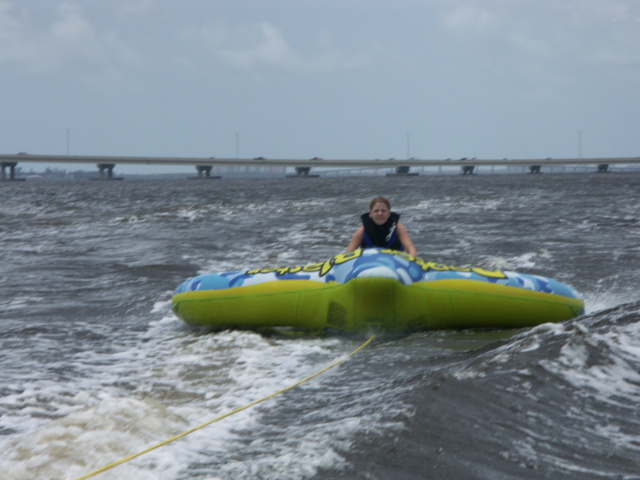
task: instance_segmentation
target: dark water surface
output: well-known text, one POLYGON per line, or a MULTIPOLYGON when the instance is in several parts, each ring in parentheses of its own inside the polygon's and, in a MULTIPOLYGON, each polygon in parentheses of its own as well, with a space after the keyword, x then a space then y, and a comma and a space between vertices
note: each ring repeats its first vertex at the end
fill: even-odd
POLYGON ((170 313, 171 291, 185 279, 199 273, 316 263, 344 250, 370 197, 387 194, 410 231, 422 258, 446 264, 515 270, 553 277, 576 288, 586 300, 587 314, 573 321, 525 330, 429 331, 380 339, 341 366, 293 390, 95 477, 101 479, 510 479, 640 479, 640 245, 640 174, 495 175, 192 181, 148 181, 0 184, 0 479, 74 479, 287 386, 315 372, 353 350, 367 338, 336 335, 267 335, 242 331, 213 332, 189 329, 170 313))

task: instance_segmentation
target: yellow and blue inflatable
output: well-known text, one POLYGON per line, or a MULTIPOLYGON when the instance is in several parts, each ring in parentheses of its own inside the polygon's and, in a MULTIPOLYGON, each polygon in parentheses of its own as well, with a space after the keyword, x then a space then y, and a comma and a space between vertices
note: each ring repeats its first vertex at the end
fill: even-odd
POLYGON ((172 309, 178 317, 191 325, 231 328, 293 327, 306 330, 335 329, 348 332, 376 330, 407 332, 422 329, 529 327, 548 322, 558 322, 574 318, 584 312, 584 303, 573 288, 547 277, 513 272, 489 271, 477 268, 459 268, 425 261, 398 251, 382 249, 365 249, 339 255, 324 262, 305 266, 270 268, 201 275, 188 280, 178 287, 172 298, 172 309))

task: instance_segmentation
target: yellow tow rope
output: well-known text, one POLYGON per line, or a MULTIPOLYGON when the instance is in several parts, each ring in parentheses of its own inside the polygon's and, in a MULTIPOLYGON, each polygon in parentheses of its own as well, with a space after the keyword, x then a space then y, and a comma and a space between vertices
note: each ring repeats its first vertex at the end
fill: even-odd
POLYGON ((348 355, 340 360, 336 361, 323 369, 311 375, 296 383, 271 394, 232 411, 219 416, 209 421, 184 432, 137 453, 112 463, 90 473, 74 480, 84 480, 104 472, 152 451, 168 444, 230 416, 263 402, 303 384, 339 365, 371 343, 376 338, 373 334, 368 340, 348 355))

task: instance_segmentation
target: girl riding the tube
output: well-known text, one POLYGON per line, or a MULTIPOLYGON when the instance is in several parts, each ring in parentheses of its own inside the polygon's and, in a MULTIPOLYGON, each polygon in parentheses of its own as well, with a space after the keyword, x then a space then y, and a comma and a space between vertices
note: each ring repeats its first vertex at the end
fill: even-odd
POLYGON ((405 226, 399 220, 400 216, 397 212, 392 212, 390 202, 387 198, 379 196, 372 199, 369 205, 370 211, 361 215, 363 225, 358 228, 345 252, 350 252, 360 248, 386 248, 403 251, 413 256, 417 256, 417 251, 409 235, 405 226))

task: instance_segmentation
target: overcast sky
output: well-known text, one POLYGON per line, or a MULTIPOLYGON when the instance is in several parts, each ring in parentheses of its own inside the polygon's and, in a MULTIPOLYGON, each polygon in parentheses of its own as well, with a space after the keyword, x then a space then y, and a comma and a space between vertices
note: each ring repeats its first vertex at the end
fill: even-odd
POLYGON ((394 158, 577 158, 581 145, 583 157, 640 155, 640 0, 13 0, 0 0, 0 153, 66 154, 91 155, 300 158, 353 159, 394 158))

